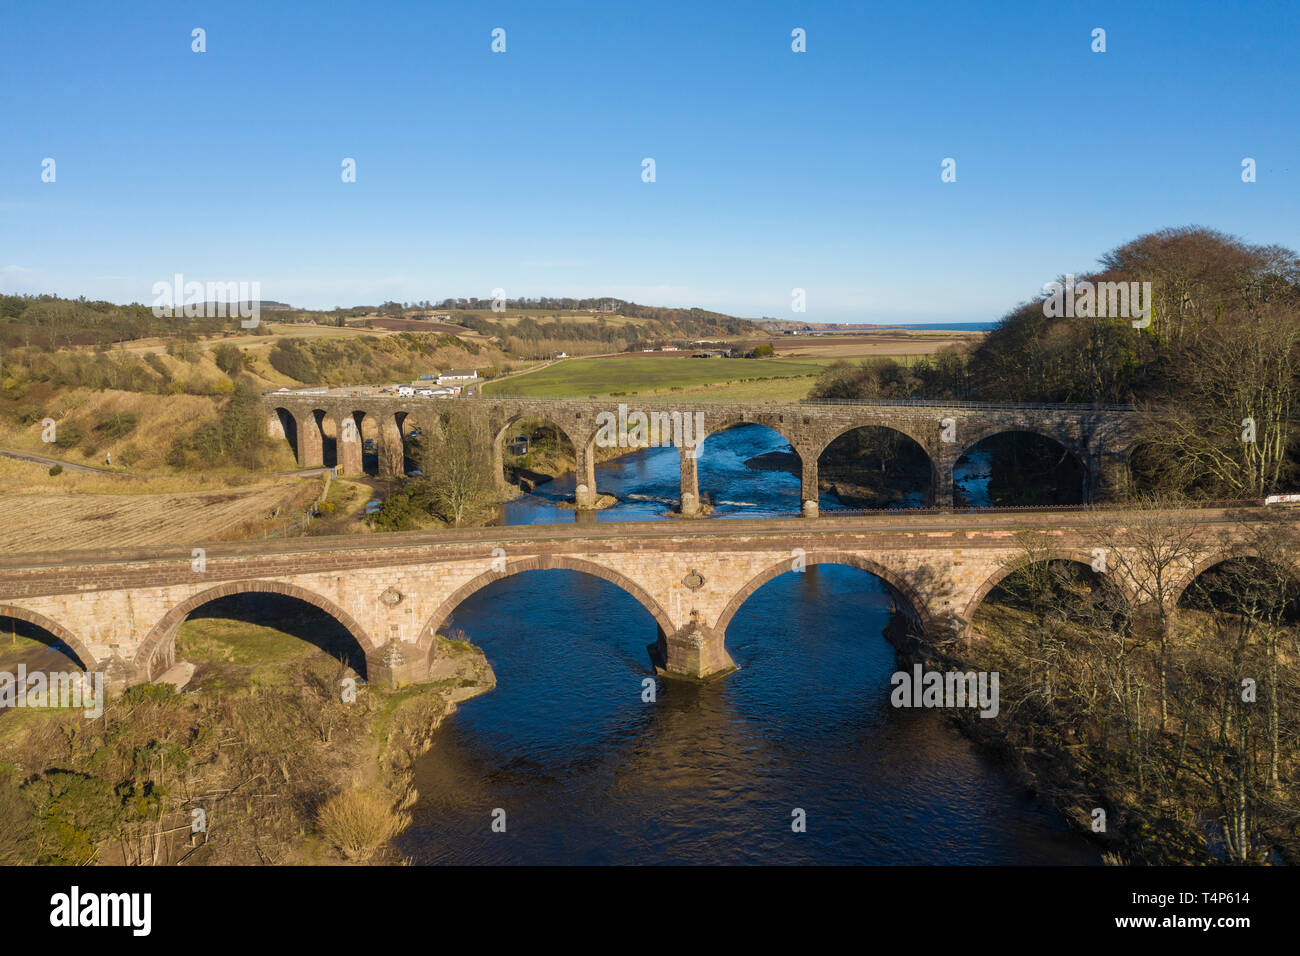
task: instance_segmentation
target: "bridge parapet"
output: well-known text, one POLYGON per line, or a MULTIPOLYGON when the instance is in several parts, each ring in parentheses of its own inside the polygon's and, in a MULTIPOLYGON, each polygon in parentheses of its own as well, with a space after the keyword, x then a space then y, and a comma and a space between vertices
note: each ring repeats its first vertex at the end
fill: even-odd
MULTIPOLYGON (((668 522, 475 529, 448 532, 325 537, 208 546, 204 570, 195 571, 190 548, 82 554, 9 556, 0 561, 0 614, 32 622, 72 647, 88 668, 116 661, 126 683, 154 678, 174 660, 177 631, 189 614, 213 599, 248 593, 275 593, 315 606, 344 625, 365 653, 372 680, 417 681, 431 666, 437 632, 446 628, 460 602, 496 581, 530 571, 571 570, 608 580, 639 601, 658 631, 656 661, 667 672, 701 679, 731 667, 725 640, 731 620, 750 595, 776 576, 831 562, 858 567, 879 577, 919 633, 938 640, 965 633, 981 601, 1023 555, 1022 535, 1037 535, 1055 558, 1090 563, 1101 545, 1124 549, 1125 511, 1084 511, 1005 515, 967 514, 733 521, 711 524, 668 522)), ((1240 529, 1250 512, 1217 509, 1195 512, 1198 545, 1186 575, 1241 547, 1240 529)), ((1124 594, 1141 594, 1134 582, 1115 578, 1124 594)))
MULTIPOLYGON (((818 459, 835 438, 860 427, 887 427, 916 442, 931 459, 934 504, 952 507, 953 469, 960 457, 981 440, 1004 431, 1024 431, 1050 438, 1071 452, 1087 470, 1086 502, 1124 493, 1128 454, 1140 436, 1144 415, 1124 406, 1109 407, 956 402, 842 403, 717 403, 627 399, 551 399, 487 396, 459 399, 374 395, 358 390, 341 389, 315 393, 273 392, 262 396, 268 415, 268 432, 277 439, 293 435, 296 453, 303 467, 317 467, 326 444, 325 422, 334 434, 332 458, 343 474, 360 473, 361 450, 344 438, 358 438, 367 418, 377 432, 380 476, 393 477, 402 474, 403 434, 413 426, 434 430, 440 413, 460 408, 482 416, 491 437, 494 473, 503 484, 502 442, 513 423, 526 418, 546 419, 562 431, 574 448, 579 509, 596 505, 595 449, 604 422, 626 422, 630 412, 643 412, 651 422, 663 424, 689 420, 689 438, 698 446, 710 434, 741 424, 761 425, 783 436, 800 458, 803 515, 817 516, 818 459)), ((682 465, 679 511, 688 517, 697 511, 698 491, 695 463, 682 465)))

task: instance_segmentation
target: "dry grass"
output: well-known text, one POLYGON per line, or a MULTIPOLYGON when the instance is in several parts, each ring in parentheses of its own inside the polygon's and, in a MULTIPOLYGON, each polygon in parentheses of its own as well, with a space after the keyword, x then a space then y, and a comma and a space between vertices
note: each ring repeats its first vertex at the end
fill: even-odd
POLYGON ((177 435, 188 431, 201 421, 216 416, 220 399, 214 396, 182 395, 161 396, 134 392, 77 388, 58 392, 42 412, 60 424, 76 423, 88 437, 100 420, 113 413, 127 412, 136 415, 138 425, 121 439, 104 439, 93 453, 79 448, 67 449, 43 442, 41 421, 23 427, 6 418, 0 418, 0 445, 77 464, 103 465, 105 451, 112 451, 115 461, 120 462, 123 449, 130 445, 137 453, 132 469, 147 470, 163 466, 163 458, 177 435))
POLYGON ((350 790, 334 795, 322 805, 318 814, 318 824, 324 837, 350 860, 365 863, 407 825, 409 818, 395 811, 388 798, 368 790, 350 790))
MULTIPOLYGON (((319 492, 321 481, 312 479, 286 479, 276 483, 242 488, 211 487, 206 491, 159 493, 158 486, 170 483, 169 479, 139 483, 68 473, 50 479, 42 466, 4 460, 0 465, 0 474, 15 467, 35 469, 49 484, 82 482, 83 487, 105 487, 117 492, 130 485, 132 493, 82 493, 52 492, 46 487, 29 487, 22 493, 0 496, 0 552, 20 553, 101 548, 138 547, 238 539, 253 536, 278 523, 280 515, 297 515, 319 492)), ((174 479, 192 487, 197 479, 174 479)))
POLYGON ((862 333, 853 335, 814 337, 774 335, 769 339, 780 356, 818 359, 846 359, 930 355, 943 348, 972 346, 981 340, 985 333, 956 331, 914 332, 883 331, 878 333, 862 333))

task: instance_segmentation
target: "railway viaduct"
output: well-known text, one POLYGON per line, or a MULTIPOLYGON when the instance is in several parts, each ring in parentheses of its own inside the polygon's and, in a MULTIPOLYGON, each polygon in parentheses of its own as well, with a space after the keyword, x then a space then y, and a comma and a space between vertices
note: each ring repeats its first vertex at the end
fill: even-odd
MULTIPOLYGON (((632 411, 701 423, 694 437, 697 450, 707 435, 741 424, 758 424, 776 431, 789 442, 801 461, 801 497, 804 517, 818 516, 818 459, 836 437, 865 425, 889 428, 915 441, 930 457, 934 506, 953 506, 953 470, 959 458, 981 440, 1002 432, 1023 431, 1051 438, 1075 456, 1086 470, 1084 502, 1119 499, 1127 486, 1128 456, 1139 439, 1140 415, 1131 408, 1060 405, 1020 405, 960 402, 743 404, 647 402, 632 399, 624 403, 623 416, 632 411)), ((302 468, 326 465, 326 445, 334 446, 334 462, 342 475, 362 474, 362 425, 375 432, 380 477, 395 477, 403 474, 404 436, 414 429, 436 433, 442 413, 454 404, 482 417, 492 445, 495 476, 503 484, 502 443, 512 426, 522 419, 544 419, 555 425, 573 445, 577 475, 575 505, 581 509, 594 507, 598 498, 595 467, 601 413, 620 416, 617 400, 549 400, 489 396, 463 399, 404 398, 367 394, 358 390, 338 389, 313 392, 273 392, 263 396, 271 437, 290 440, 302 468)), ((700 512, 696 456, 681 453, 680 514, 688 518, 700 512)))
MULTIPOLYGON (((942 640, 966 635, 982 599, 1025 556, 1024 533, 1044 543, 1043 556, 1092 563, 1098 546, 1125 548, 1123 532, 1136 513, 1118 507, 1045 512, 822 517, 814 522, 802 518, 532 526, 294 539, 209 545, 200 556, 194 548, 16 555, 0 558, 0 615, 34 623, 65 643, 87 669, 104 671, 109 686, 121 687, 154 679, 174 661, 177 629, 191 612, 219 597, 265 591, 294 597, 324 610, 347 628, 365 653, 369 680, 401 683, 425 680, 436 652, 435 636, 467 597, 496 580, 537 569, 571 569, 611 581, 639 601, 659 629, 652 654, 664 674, 702 679, 732 669, 725 638, 733 616, 750 594, 777 575, 818 564, 841 563, 865 569, 886 582, 920 638, 942 640)), ((1197 548, 1177 567, 1182 589, 1201 571, 1238 552, 1250 521, 1261 521, 1259 508, 1193 510, 1197 548)), ((1141 583, 1111 572, 1115 584, 1136 605, 1141 583)))

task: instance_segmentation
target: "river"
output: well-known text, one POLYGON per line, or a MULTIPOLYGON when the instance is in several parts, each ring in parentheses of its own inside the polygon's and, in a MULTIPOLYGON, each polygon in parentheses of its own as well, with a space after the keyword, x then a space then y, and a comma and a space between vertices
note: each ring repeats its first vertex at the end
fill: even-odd
MULTIPOLYGON (((739 672, 704 685, 654 679, 646 648, 656 637, 656 623, 638 602, 611 583, 571 571, 536 571, 497 582, 465 600, 450 622, 484 650, 499 679, 495 691, 464 703, 414 768, 420 797, 398 848, 415 863, 724 863, 1097 864, 1100 852, 1070 831, 1057 813, 1028 796, 935 710, 897 710, 889 705, 889 677, 898 667, 895 651, 882 635, 890 615, 890 598, 879 579, 852 567, 816 566, 776 578, 754 593, 729 624, 727 642, 739 672)), ((797 514, 800 481, 789 473, 749 469, 746 459, 789 446, 766 428, 746 426, 710 437, 700 455, 699 486, 714 501, 717 518, 797 514)), ((619 496, 620 504, 596 515, 600 521, 662 518, 677 499, 678 452, 669 448, 644 450, 598 468, 598 490, 619 496)), ((573 512, 558 505, 573 490, 571 474, 507 504, 504 519, 511 524, 574 521, 573 512)), ((964 479, 968 495, 979 496, 979 462, 964 479)), ((842 506, 823 495, 823 513, 842 506)))

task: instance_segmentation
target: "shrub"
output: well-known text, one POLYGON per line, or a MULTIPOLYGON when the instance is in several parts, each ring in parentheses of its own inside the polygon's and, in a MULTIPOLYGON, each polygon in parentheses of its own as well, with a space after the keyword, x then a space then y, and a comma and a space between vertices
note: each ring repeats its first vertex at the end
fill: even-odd
POLYGON ((56 476, 62 473, 64 469, 61 465, 56 464, 50 467, 48 472, 51 477, 56 476))
POLYGON ((95 858, 95 844, 112 833, 120 805, 111 787, 100 779, 71 771, 53 769, 25 784, 21 788, 32 806, 34 818, 42 828, 46 836, 36 862, 40 864, 85 865, 95 858))
POLYGON ((351 861, 366 862, 382 847, 405 827, 406 821, 393 808, 389 800, 378 794, 364 790, 352 790, 337 794, 325 802, 318 812, 318 822, 322 835, 351 861))
POLYGON ((132 412, 114 412, 100 419, 94 430, 112 439, 120 439, 133 430, 137 426, 138 416, 132 412))
POLYGON ((228 343, 218 345, 214 352, 215 362, 220 370, 233 377, 242 369, 242 354, 238 347, 228 343))
POLYGON ((319 379, 319 374, 309 352, 293 339, 281 339, 273 347, 268 356, 271 366, 280 373, 303 383, 316 383, 319 379))
POLYGON ((80 443, 83 437, 83 432, 80 426, 73 422, 68 422, 57 426, 55 444, 65 449, 74 447, 80 443))

